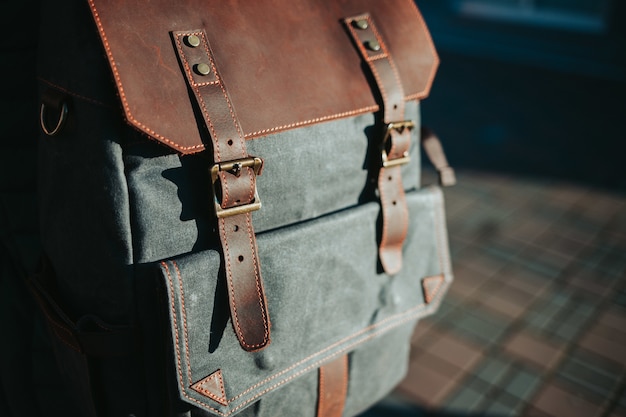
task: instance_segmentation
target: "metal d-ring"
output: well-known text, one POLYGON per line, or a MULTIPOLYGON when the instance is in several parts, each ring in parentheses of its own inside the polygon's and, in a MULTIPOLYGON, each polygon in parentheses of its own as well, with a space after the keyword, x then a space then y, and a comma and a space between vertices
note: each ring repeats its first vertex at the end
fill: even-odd
POLYGON ((40 109, 40 124, 43 131, 46 135, 50 136, 54 136, 59 133, 63 126, 67 118, 68 112, 68 104, 64 101, 62 105, 58 120, 55 127, 53 129, 49 129, 46 123, 46 119, 45 115, 46 109, 45 103, 42 103, 40 109))

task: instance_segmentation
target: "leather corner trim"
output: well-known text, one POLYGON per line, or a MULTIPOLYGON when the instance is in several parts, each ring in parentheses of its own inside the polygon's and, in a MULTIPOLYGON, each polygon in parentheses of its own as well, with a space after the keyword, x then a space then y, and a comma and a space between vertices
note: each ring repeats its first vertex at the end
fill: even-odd
POLYGON ((217 371, 197 382, 191 385, 191 388, 197 392, 225 406, 229 404, 225 392, 222 370, 217 370, 217 371))
POLYGON ((444 282, 445 282, 445 278, 443 274, 439 275, 422 278, 422 287, 424 294, 424 299, 427 304, 430 304, 438 295, 441 289, 444 282))

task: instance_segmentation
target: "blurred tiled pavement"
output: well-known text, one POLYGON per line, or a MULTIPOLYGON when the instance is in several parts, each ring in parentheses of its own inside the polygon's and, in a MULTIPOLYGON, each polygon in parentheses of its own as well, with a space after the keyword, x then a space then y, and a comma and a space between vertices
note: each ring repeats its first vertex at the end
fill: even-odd
POLYGON ((366 416, 447 416, 626 417, 626 196, 563 183, 466 172, 461 172, 457 186, 445 190, 451 248, 455 272, 455 282, 436 316, 420 322, 414 336, 409 375, 394 394, 366 416))

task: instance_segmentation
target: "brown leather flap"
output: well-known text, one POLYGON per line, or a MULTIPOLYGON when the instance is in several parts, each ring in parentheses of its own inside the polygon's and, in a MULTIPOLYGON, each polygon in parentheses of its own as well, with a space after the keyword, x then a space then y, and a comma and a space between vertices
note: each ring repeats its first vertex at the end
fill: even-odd
POLYGON ((430 36, 421 16, 412 0, 257 0, 253 1, 223 0, 157 0, 147 3, 140 0, 88 0, 103 41, 128 122, 152 137, 184 154, 197 152, 204 149, 185 79, 177 59, 171 36, 171 31, 205 29, 218 66, 235 108, 246 138, 253 138, 288 129, 377 110, 378 106, 372 88, 368 82, 359 55, 345 29, 341 18, 362 13, 370 13, 395 62, 408 100, 424 98, 428 94, 438 62, 430 36))

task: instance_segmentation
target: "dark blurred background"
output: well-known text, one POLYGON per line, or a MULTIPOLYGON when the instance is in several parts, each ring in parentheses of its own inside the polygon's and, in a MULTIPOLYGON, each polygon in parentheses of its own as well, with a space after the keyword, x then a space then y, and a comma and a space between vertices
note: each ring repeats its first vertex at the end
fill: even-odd
POLYGON ((423 104, 423 121, 438 132, 444 142, 451 164, 458 168, 468 168, 574 181, 605 188, 625 190, 624 172, 626 144, 626 3, 620 0, 416 0, 430 29, 441 58, 441 65, 430 96, 423 104))

